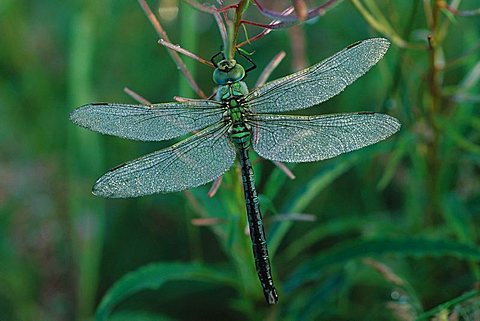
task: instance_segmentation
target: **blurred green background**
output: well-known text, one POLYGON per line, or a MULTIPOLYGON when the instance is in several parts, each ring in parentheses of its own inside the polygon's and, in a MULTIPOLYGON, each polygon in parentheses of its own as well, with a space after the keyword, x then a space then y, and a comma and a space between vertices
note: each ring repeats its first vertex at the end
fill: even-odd
MULTIPOLYGON (((480 309, 476 289, 479 281, 480 165, 480 15, 465 16, 441 8, 443 1, 365 0, 341 1, 324 15, 300 26, 278 30, 245 47, 258 66, 245 80, 250 88, 273 56, 284 50, 287 56, 269 79, 274 79, 319 61, 358 40, 376 36, 388 37, 393 45, 377 66, 338 96, 303 113, 313 114, 367 110, 387 113, 400 119, 403 129, 385 142, 327 161, 294 165, 288 164, 298 178, 291 180, 272 164, 253 155, 280 302, 275 308, 266 306, 255 274, 248 237, 244 234, 245 216, 238 171, 231 169, 214 199, 206 197, 210 185, 186 192, 124 200, 102 200, 90 194, 92 183, 109 168, 170 144, 134 142, 100 135, 74 126, 68 119, 70 110, 92 101, 134 103, 122 90, 127 86, 153 102, 172 101, 175 95, 196 98, 164 48, 157 44, 158 36, 135 0, 49 1, 2 0, 0 4, 0 321, 54 320, 91 320, 103 297, 105 315, 113 308, 112 320, 412 320, 416 318, 446 320, 480 320, 480 309), (197 218, 217 218, 216 224, 204 227, 191 222, 197 218), (103 296, 118 282, 108 298, 103 296), (427 35, 433 35, 430 47, 427 35)), ((173 41, 207 59, 219 51, 222 43, 213 17, 174 0, 148 1, 173 41)), ((208 96, 213 90, 210 68, 185 57, 196 81, 208 96)), ((465 13, 479 3, 456 0, 448 3, 465 13)), ((269 9, 281 11, 289 5, 288 1, 260 1, 269 9)), ((244 17, 249 20, 269 23, 252 5, 244 17)), ((262 29, 247 26, 248 35, 253 36, 262 29)), ((325 1, 309 1, 310 9, 325 1)))

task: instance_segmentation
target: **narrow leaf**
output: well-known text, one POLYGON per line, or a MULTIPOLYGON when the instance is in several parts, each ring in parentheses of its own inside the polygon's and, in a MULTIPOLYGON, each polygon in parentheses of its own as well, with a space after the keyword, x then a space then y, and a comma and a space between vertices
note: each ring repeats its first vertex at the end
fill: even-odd
POLYGON ((116 305, 126 298, 140 291, 149 289, 154 290, 158 289, 167 282, 183 280, 192 280, 215 283, 225 286, 238 287, 237 282, 234 275, 228 273, 223 269, 206 266, 202 264, 194 263, 190 264, 186 263, 157 263, 142 267, 135 271, 129 273, 116 282, 108 291, 103 298, 96 312, 96 321, 106 321, 108 316, 116 305))
POLYGON ((147 313, 139 311, 138 312, 134 311, 122 311, 112 315, 108 320, 109 321, 174 321, 175 319, 169 317, 164 315, 154 314, 147 313))
POLYGON ((480 247, 473 246, 453 241, 445 240, 411 239, 379 239, 375 240, 356 240, 347 244, 342 244, 327 251, 297 268, 286 282, 283 289, 287 292, 291 292, 306 282, 320 278, 327 267, 347 262, 351 260, 359 258, 392 254, 400 256, 414 256, 418 257, 431 256, 454 256, 458 258, 476 261, 480 261, 480 247))
POLYGON ((468 300, 472 299, 476 297, 478 298, 473 302, 479 302, 480 297, 480 290, 476 289, 465 293, 453 299, 441 304, 434 308, 422 314, 415 319, 415 321, 428 320, 442 311, 448 309, 468 300))

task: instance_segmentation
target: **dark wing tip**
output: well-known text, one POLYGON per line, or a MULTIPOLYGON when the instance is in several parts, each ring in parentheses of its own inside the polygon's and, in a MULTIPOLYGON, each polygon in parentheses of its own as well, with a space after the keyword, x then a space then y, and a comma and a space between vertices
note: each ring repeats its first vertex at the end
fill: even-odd
POLYGON ((346 47, 346 49, 350 49, 354 47, 355 47, 363 42, 364 41, 358 41, 356 42, 351 44, 346 47))
POLYGON ((368 111, 360 111, 362 112, 357 112, 357 114, 363 115, 367 115, 376 114, 376 112, 368 111))

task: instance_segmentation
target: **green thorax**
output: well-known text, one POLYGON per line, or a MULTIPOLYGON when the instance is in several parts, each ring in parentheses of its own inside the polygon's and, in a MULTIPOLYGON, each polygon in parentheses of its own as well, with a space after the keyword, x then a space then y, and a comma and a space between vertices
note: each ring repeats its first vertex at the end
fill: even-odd
POLYGON ((248 89, 246 85, 242 80, 245 76, 244 68, 233 60, 222 60, 217 66, 213 74, 213 79, 216 84, 219 85, 216 96, 216 100, 219 101, 224 102, 228 108, 225 117, 232 123, 229 131, 232 139, 235 143, 248 147, 250 140, 250 128, 244 118, 247 106, 243 102, 243 97, 248 94, 248 89))

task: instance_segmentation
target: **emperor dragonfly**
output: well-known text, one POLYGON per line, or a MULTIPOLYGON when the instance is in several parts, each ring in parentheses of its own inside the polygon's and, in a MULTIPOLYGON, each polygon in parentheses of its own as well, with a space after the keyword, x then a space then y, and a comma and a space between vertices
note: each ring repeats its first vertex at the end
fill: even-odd
POLYGON ((219 86, 214 100, 194 99, 182 101, 149 105, 107 104, 103 103, 87 104, 73 111, 69 118, 77 125, 105 134, 143 141, 160 141, 175 138, 197 130, 193 135, 169 147, 115 167, 97 180, 93 188, 93 194, 104 197, 117 198, 135 197, 157 193, 175 192, 206 184, 228 171, 237 157, 240 163, 247 214, 256 268, 268 304, 277 304, 278 298, 272 277, 266 241, 252 167, 248 154, 251 146, 261 156, 270 160, 284 162, 308 162, 326 159, 373 144, 386 138, 400 129, 400 122, 391 116, 372 112, 365 112, 312 116, 299 116, 270 114, 307 108, 332 98, 365 73, 382 58, 389 46, 389 42, 382 38, 374 38, 355 43, 327 59, 306 69, 268 83, 249 92, 243 80, 245 76, 245 69, 234 60, 224 59, 217 64, 213 76, 214 82, 219 86))

